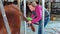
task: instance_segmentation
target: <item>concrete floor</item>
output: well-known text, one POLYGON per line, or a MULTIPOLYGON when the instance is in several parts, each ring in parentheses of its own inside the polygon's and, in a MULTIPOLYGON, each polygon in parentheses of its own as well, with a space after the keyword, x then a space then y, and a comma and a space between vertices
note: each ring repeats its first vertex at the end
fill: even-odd
MULTIPOLYGON (((50 21, 45 28, 45 30, 44 34, 60 34, 60 28, 59 24, 60 26, 60 21, 50 21)), ((38 32, 38 25, 34 25, 34 26, 36 30, 36 32, 32 32, 32 30, 31 29, 27 27, 27 31, 26 29, 27 33, 28 34, 37 34, 38 32)), ((24 34, 24 22, 22 20, 21 27, 21 33, 24 34)))
POLYGON ((50 21, 45 28, 45 34, 60 34, 60 27, 59 24, 60 26, 60 21, 50 21))

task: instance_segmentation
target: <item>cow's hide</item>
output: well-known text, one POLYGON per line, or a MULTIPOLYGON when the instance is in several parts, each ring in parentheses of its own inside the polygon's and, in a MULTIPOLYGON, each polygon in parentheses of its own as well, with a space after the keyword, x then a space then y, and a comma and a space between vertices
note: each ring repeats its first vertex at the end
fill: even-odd
MULTIPOLYGON (((8 21, 11 31, 12 34, 20 34, 20 26, 21 22, 20 24, 21 20, 20 22, 20 16, 23 14, 21 12, 16 5, 12 4, 10 5, 4 6, 4 7, 8 21)), ((6 28, 4 24, 3 18, 1 12, 0 13, 0 34, 7 34, 6 28)))

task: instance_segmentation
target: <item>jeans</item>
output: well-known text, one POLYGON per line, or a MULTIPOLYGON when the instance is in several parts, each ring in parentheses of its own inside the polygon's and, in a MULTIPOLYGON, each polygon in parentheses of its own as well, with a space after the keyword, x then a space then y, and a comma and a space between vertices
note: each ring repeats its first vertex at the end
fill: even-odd
MULTIPOLYGON (((42 20, 40 20, 39 23, 38 34, 42 34, 42 20)), ((50 19, 48 16, 47 18, 43 19, 45 20, 44 24, 44 28, 45 27, 50 19)))

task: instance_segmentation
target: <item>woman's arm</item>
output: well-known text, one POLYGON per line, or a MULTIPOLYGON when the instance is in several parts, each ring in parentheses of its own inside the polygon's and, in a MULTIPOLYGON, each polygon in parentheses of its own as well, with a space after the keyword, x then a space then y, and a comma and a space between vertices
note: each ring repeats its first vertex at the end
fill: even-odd
POLYGON ((33 19, 34 17, 33 13, 30 17, 33 19))
POLYGON ((36 10, 37 18, 33 19, 32 22, 33 23, 35 23, 42 19, 42 7, 37 7, 36 10))

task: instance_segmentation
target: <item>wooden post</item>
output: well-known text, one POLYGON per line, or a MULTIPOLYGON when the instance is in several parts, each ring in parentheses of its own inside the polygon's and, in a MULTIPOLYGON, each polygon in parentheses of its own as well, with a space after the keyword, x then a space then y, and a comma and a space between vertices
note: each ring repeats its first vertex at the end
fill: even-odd
POLYGON ((20 0, 17 0, 18 4, 19 9, 20 7, 20 0))

